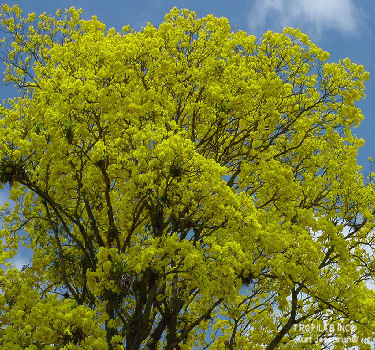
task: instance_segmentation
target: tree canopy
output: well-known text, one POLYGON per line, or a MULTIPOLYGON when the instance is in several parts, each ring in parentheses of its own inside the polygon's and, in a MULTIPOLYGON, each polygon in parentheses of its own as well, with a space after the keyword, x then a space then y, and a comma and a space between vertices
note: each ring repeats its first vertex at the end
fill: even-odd
POLYGON ((172 9, 157 28, 149 23, 141 30, 107 28, 96 17, 83 21, 80 10, 69 8, 53 16, 29 14, 25 17, 17 6, 1 5, 0 19, 7 38, 3 40, 2 60, 6 63, 5 81, 18 86, 19 94, 0 106, 0 182, 9 187, 14 207, 6 203, 2 208, 2 219, 0 263, 6 263, 0 271, 0 344, 2 349, 214 349, 315 349, 357 346, 367 350, 375 332, 375 295, 369 284, 374 281, 374 188, 363 176, 355 155, 364 142, 352 133, 364 117, 355 102, 364 97, 364 83, 370 74, 347 58, 336 63, 328 62, 329 56, 298 29, 287 28, 281 33, 267 32, 259 39, 242 31, 232 32, 228 20, 210 15, 199 19, 193 11, 172 9), (20 243, 33 250, 32 262, 20 270, 11 265, 20 243))

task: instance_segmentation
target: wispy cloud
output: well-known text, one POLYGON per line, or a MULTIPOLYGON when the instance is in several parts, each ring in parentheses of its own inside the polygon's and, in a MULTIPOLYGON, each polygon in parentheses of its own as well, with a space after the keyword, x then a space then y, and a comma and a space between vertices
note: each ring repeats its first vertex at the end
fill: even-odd
POLYGON ((254 34, 259 35, 267 30, 281 31, 283 27, 288 26, 297 27, 311 35, 320 37, 326 31, 336 31, 346 35, 354 35, 358 34, 359 28, 364 19, 364 13, 355 0, 316 0, 312 1, 302 0, 255 0, 251 8, 248 25, 250 30, 254 34))

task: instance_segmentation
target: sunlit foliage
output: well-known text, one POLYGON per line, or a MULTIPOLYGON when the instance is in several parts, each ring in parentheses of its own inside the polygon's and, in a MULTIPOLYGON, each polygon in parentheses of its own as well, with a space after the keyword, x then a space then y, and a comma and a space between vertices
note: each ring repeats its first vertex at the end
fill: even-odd
POLYGON ((355 102, 364 96, 364 84, 369 75, 362 66, 347 60, 328 64, 329 55, 297 29, 287 28, 281 33, 268 32, 258 39, 242 31, 232 32, 228 20, 210 15, 198 19, 193 11, 172 9, 158 29, 149 23, 139 33, 125 26, 120 34, 94 18, 85 21, 74 7, 51 16, 30 14, 24 17, 19 7, 2 6, 0 16, 5 35, 2 60, 6 63, 5 81, 18 86, 19 96, 2 103, 0 125, 0 183, 9 185, 15 208, 2 207, 2 222, 0 263, 9 262, 0 272, 0 346, 5 349, 255 349, 340 348, 357 344, 364 350, 366 340, 374 338, 375 294, 367 285, 374 279, 374 190, 363 178, 355 156, 364 142, 352 133, 363 117, 355 102), (20 271, 10 264, 20 242, 33 250, 32 262, 20 271), (346 325, 344 333, 313 330, 311 324, 346 325), (342 336, 352 337, 353 343, 331 343, 342 336), (320 341, 302 343, 309 336, 320 341))

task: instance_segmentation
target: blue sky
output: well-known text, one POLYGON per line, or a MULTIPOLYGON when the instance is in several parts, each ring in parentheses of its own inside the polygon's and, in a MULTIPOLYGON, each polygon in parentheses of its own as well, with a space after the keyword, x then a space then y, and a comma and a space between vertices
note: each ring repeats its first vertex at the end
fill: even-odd
MULTIPOLYGON (((367 144, 359 152, 358 161, 364 168, 364 173, 368 172, 368 163, 367 158, 371 156, 375 157, 375 138, 373 134, 375 130, 375 2, 371 0, 234 0, 209 0, 180 0, 176 1, 160 0, 106 0, 65 0, 57 1, 35 0, 7 1, 9 5, 18 4, 25 13, 32 12, 54 14, 58 8, 66 8, 72 6, 83 9, 83 18, 89 18, 95 14, 108 28, 113 27, 119 30, 128 23, 135 30, 141 29, 148 21, 157 26, 164 20, 164 16, 172 7, 185 8, 196 11, 199 18, 210 13, 218 17, 227 17, 232 25, 233 30, 244 30, 259 37, 267 30, 280 31, 286 26, 298 27, 309 36, 319 46, 330 53, 330 61, 335 61, 348 57, 354 62, 365 66, 366 70, 372 73, 366 89, 367 98, 357 104, 362 108, 365 118, 361 125, 355 132, 358 136, 364 138, 367 144)), ((8 88, 0 86, 0 99, 9 97, 13 92, 8 88)), ((3 190, 0 194, 0 202, 5 200, 8 192, 3 190)), ((18 266, 23 265, 22 252, 18 257, 16 262, 18 266)))

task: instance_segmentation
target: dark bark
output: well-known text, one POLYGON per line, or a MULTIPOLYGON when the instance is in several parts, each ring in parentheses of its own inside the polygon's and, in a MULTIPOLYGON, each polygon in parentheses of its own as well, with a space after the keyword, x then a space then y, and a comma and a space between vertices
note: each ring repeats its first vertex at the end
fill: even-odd
POLYGON ((272 350, 276 348, 279 344, 283 337, 286 335, 296 322, 297 308, 298 298, 298 294, 302 288, 302 286, 297 287, 299 288, 293 288, 292 293, 291 310, 289 318, 287 322, 282 328, 276 335, 266 348, 266 350, 272 350))

